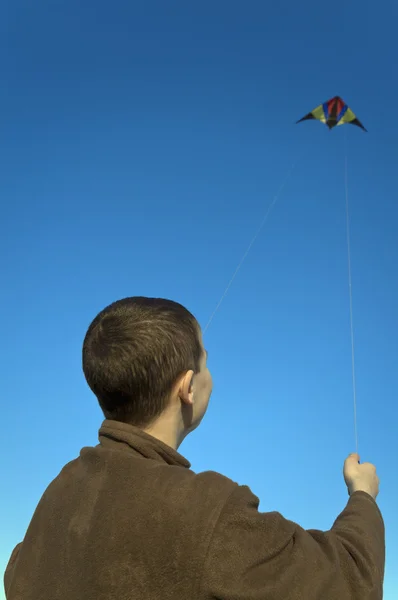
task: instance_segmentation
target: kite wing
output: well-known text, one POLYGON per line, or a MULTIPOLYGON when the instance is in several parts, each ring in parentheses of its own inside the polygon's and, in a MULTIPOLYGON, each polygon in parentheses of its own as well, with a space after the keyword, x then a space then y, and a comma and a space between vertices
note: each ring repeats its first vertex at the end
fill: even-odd
POLYGON ((338 96, 337 96, 329 100, 318 106, 298 121, 297 123, 307 120, 319 120, 331 129, 336 126, 342 125, 347 123, 358 126, 365 131, 367 131, 363 125, 358 119, 354 113, 342 99, 338 96))

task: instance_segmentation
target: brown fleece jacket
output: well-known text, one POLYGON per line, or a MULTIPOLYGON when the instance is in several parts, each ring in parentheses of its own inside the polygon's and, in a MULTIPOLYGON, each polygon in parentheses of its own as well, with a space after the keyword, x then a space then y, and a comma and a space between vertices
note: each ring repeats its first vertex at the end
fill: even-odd
POLYGON ((276 513, 262 513, 258 511, 259 500, 249 490, 216 473, 193 474, 188 462, 177 452, 132 426, 112 421, 105 421, 100 429, 98 446, 82 450, 79 457, 68 464, 46 490, 38 505, 22 543, 16 547, 9 562, 4 579, 7 600, 333 600, 382 600, 385 553, 384 524, 378 507, 370 496, 362 492, 354 493, 329 532, 307 531, 276 513))

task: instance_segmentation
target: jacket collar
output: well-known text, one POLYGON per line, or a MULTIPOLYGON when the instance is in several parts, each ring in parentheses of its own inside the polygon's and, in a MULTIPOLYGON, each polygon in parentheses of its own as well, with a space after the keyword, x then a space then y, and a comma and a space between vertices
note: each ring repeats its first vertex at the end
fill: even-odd
POLYGON ((145 458, 154 460, 176 466, 190 468, 191 464, 180 454, 175 450, 161 441, 146 433, 140 429, 132 425, 107 419, 103 421, 99 433, 99 439, 100 445, 107 446, 127 446, 145 458))

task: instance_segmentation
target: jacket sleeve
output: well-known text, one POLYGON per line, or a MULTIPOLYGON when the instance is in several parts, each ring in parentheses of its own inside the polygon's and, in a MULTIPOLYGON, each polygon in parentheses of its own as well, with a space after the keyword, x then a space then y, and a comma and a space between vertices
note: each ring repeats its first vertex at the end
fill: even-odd
POLYGON ((19 553, 20 549, 22 545, 22 542, 15 547, 12 553, 6 568, 4 575, 4 581, 5 597, 8 598, 8 592, 11 582, 13 575, 14 569, 19 553))
POLYGON ((383 519, 376 503, 371 496, 363 492, 356 492, 350 497, 346 507, 336 520, 330 531, 305 530, 296 524, 283 518, 279 513, 262 513, 258 512, 259 500, 247 487, 238 487, 232 494, 224 507, 214 531, 209 547, 202 579, 202 597, 207 599, 232 600, 382 600, 385 557, 385 539, 383 519))

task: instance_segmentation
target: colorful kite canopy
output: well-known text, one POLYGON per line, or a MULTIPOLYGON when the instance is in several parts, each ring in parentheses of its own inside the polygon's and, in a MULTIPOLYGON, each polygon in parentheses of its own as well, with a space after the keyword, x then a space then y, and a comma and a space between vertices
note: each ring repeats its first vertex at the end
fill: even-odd
POLYGON ((349 123, 357 126, 361 128, 365 131, 367 131, 360 121, 359 121, 354 113, 342 99, 341 97, 335 95, 335 97, 318 106, 296 123, 299 123, 303 121, 315 119, 320 121, 325 124, 331 129, 336 126, 349 123))

